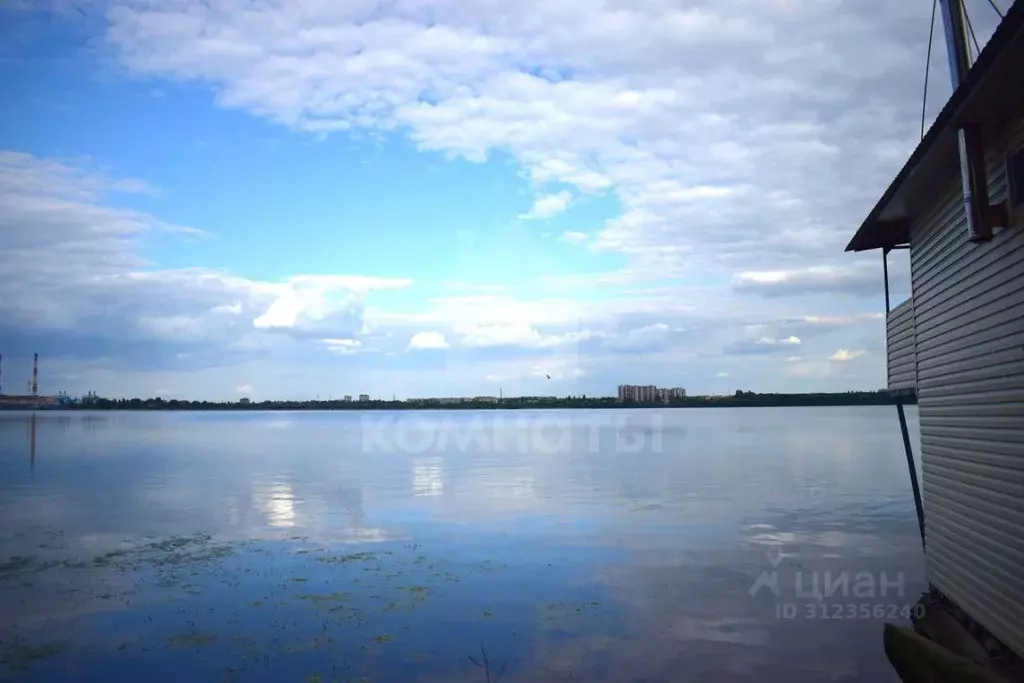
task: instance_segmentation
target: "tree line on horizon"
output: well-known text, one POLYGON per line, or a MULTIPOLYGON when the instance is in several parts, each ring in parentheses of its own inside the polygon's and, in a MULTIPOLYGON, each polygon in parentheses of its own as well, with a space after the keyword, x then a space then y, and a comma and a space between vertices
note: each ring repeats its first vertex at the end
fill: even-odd
MULTIPOLYGON (((616 397, 589 397, 585 395, 561 397, 513 397, 487 400, 465 399, 461 402, 439 402, 435 399, 347 401, 337 399, 296 401, 292 400, 242 401, 201 401, 155 398, 109 399, 95 396, 89 400, 60 406, 71 409, 114 410, 425 410, 556 408, 578 408, 725 407, 770 407, 888 405, 895 404, 895 399, 887 390, 807 393, 758 393, 751 391, 736 390, 735 394, 723 396, 691 396, 674 398, 666 402, 619 401, 616 397)), ((916 396, 903 397, 904 404, 916 404, 916 396)))

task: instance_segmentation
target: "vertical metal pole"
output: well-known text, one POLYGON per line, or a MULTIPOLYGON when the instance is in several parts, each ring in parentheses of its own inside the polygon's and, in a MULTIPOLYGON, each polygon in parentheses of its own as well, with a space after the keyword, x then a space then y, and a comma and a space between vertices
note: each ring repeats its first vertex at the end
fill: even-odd
POLYGON ((884 247, 882 252, 883 254, 883 271, 885 295, 885 310, 887 315, 890 311, 890 300, 889 283, 887 261, 887 255, 889 252, 889 247, 884 247))
POLYGON ((961 0, 940 0, 942 14, 952 88, 954 92, 965 79, 970 68, 970 62, 968 52, 967 36, 963 19, 963 9, 961 0))
MULTIPOLYGON (((974 242, 983 241, 992 238, 991 222, 988 215, 989 205, 984 153, 980 126, 969 123, 961 126, 957 131, 962 193, 969 239, 974 242)), ((971 66, 967 35, 964 20, 964 10, 962 0, 940 0, 941 5, 952 89, 954 93, 966 79, 971 66)))
POLYGON ((925 545, 925 527, 923 506, 921 496, 906 419, 903 403, 901 397, 896 397, 896 404, 901 430, 910 477, 921 538, 923 548, 925 545))

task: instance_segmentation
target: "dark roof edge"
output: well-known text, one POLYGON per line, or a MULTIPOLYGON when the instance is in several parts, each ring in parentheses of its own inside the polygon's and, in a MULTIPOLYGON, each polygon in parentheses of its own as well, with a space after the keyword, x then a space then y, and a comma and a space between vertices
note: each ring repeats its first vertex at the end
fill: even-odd
POLYGON ((854 246, 862 232, 867 230, 869 225, 875 222, 878 216, 923 158, 928 153, 938 137, 948 128, 958 112, 987 73, 1002 51, 1024 24, 1024 2, 1015 1, 1010 7, 999 25, 971 68, 966 79, 951 96, 917 147, 863 222, 844 251, 857 251, 854 246))

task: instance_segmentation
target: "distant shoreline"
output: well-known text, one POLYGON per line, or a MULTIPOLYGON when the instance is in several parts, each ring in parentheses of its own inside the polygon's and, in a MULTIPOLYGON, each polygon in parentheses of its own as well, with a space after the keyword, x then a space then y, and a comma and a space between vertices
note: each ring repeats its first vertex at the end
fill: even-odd
MULTIPOLYGON (((594 409, 607 409, 783 407, 894 405, 898 398, 883 390, 872 392, 856 392, 809 394, 758 394, 751 392, 739 392, 734 396, 714 397, 688 397, 665 402, 620 402, 614 397, 589 398, 584 396, 563 398, 535 397, 480 400, 468 399, 461 402, 417 401, 343 401, 339 400, 307 401, 221 402, 151 399, 96 399, 91 402, 49 406, 46 410, 124 410, 251 411, 300 410, 341 411, 408 410, 417 411, 448 410, 594 409)), ((918 403, 915 395, 900 397, 903 403, 909 405, 918 403)))

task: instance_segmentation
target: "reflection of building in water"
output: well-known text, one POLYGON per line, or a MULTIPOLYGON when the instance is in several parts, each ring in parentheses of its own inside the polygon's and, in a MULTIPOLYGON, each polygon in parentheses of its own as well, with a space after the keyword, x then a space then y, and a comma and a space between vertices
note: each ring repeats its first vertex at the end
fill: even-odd
POLYGON ((32 414, 29 419, 29 444, 30 466, 31 471, 34 473, 34 467, 36 455, 36 415, 32 414))
POLYGON ((443 494, 443 479, 442 458, 438 457, 422 458, 415 460, 413 465, 414 491, 414 496, 437 496, 443 494))
POLYGON ((266 515, 268 524, 273 527, 286 528, 296 526, 296 514, 294 504, 294 495, 291 486, 283 483, 277 483, 268 487, 257 495, 257 503, 266 515))

